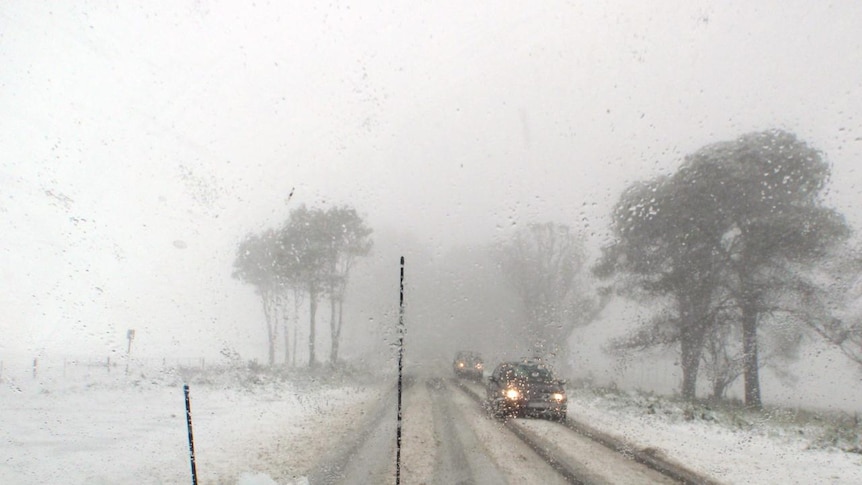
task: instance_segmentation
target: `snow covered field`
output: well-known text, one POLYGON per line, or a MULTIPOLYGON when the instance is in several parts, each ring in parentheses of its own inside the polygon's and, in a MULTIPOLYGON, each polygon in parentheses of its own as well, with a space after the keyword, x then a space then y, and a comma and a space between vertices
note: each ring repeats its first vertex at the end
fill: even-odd
MULTIPOLYGON (((5 380, 0 386, 0 484, 187 484, 191 481, 182 378, 175 373, 162 373, 145 379, 116 373, 74 382, 62 381, 46 382, 5 380)), ((304 475, 327 450, 332 449, 343 436, 356 431, 381 392, 381 386, 304 379, 291 382, 272 376, 236 371, 232 374, 191 377, 190 389, 197 468, 200 484, 234 484, 301 483, 304 475)))
POLYGON ((785 484, 843 484, 862 483, 862 452, 859 435, 860 425, 851 419, 839 420, 837 416, 818 418, 814 413, 779 410, 756 413, 730 408, 715 409, 702 405, 693 406, 667 399, 638 393, 614 392, 586 388, 570 390, 569 416, 602 431, 623 439, 639 448, 651 448, 654 452, 723 483, 748 484, 780 483, 785 484))

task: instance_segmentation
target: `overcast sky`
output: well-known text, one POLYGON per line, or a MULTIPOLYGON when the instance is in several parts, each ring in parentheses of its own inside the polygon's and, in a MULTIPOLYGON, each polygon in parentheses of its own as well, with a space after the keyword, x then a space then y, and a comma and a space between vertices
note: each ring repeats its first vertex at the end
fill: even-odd
POLYGON ((138 328, 143 353, 158 356, 170 351, 196 355, 225 341, 252 349, 263 337, 256 301, 251 289, 229 279, 234 248, 240 236, 284 220, 293 204, 351 203, 376 227, 412 233, 434 250, 493 240, 532 220, 556 220, 584 230, 594 248, 606 240, 609 209, 630 182, 674 171, 683 156, 706 144, 773 126, 790 130, 823 151, 834 167, 828 202, 842 211, 855 228, 861 227, 859 162, 862 151, 862 2, 535 2, 437 1, 429 2, 259 2, 241 7, 234 1, 159 2, 4 2, 0 8, 0 258, 1 353, 96 353, 125 348, 125 329, 138 328))

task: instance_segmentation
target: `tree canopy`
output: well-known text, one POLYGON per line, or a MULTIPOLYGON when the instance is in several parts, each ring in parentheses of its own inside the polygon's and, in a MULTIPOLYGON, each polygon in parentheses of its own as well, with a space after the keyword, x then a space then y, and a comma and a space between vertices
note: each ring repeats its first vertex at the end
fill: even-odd
POLYGON ((582 239, 566 225, 548 222, 531 224, 516 233, 499 247, 498 254, 499 264, 507 280, 517 292, 524 311, 525 321, 520 328, 522 339, 535 356, 565 361, 565 353, 568 348, 567 340, 576 326, 589 322, 598 312, 603 303, 586 295, 582 288, 577 287, 577 277, 583 270, 585 259, 582 239))
POLYGON ((760 406, 757 340, 758 322, 774 308, 767 303, 794 287, 792 265, 809 263, 823 256, 832 244, 847 236, 848 230, 841 215, 822 204, 821 198, 830 170, 821 153, 786 131, 771 130, 743 135, 735 140, 708 145, 687 157, 676 173, 633 185, 624 192, 613 213, 614 242, 603 250, 603 257, 594 269, 600 277, 620 276, 620 288, 631 295, 669 296, 676 304, 671 317, 651 321, 652 327, 632 334, 632 346, 643 345, 648 335, 664 335, 659 341, 679 341, 683 374, 682 395, 687 398, 695 398, 697 374, 706 338, 718 323, 735 318, 740 322, 747 403, 760 406), (727 312, 728 303, 739 311, 727 312))
POLYGON ((250 234, 239 244, 234 265, 234 277, 254 286, 262 298, 267 329, 270 365, 274 363, 274 350, 277 333, 278 313, 293 292, 296 299, 300 291, 309 297, 309 365, 316 365, 316 316, 320 297, 329 295, 332 305, 330 319, 332 342, 330 361, 336 361, 343 320, 342 309, 349 275, 356 258, 369 254, 372 244, 370 237, 372 231, 352 206, 338 206, 327 209, 311 208, 302 205, 291 211, 288 219, 278 230, 268 229, 259 234, 250 234))

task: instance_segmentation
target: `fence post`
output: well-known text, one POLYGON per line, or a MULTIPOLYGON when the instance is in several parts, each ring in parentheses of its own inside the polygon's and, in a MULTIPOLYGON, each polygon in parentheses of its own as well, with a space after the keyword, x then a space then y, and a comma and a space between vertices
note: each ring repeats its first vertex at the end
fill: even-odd
POLYGON ((34 380, 37 376, 38 359, 34 357, 33 362, 33 367, 32 372, 34 380))

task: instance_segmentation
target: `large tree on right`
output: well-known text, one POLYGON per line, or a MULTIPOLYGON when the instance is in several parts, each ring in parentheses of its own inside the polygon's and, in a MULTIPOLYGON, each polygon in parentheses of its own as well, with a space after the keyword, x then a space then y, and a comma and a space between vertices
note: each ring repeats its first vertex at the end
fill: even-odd
POLYGON ((715 167, 721 175, 712 182, 722 187, 724 196, 716 202, 716 216, 724 220, 723 248, 727 289, 739 307, 742 331, 744 394, 746 404, 757 408, 761 405, 758 353, 758 325, 762 318, 776 309, 774 302, 783 300, 796 286, 795 267, 812 263, 824 257, 829 247, 850 234, 841 214, 823 205, 822 195, 829 177, 829 166, 821 153, 791 133, 777 129, 744 135, 733 141, 707 146, 691 156, 687 163, 694 167, 715 167))
POLYGON ((715 313, 731 302, 737 307, 741 327, 743 372, 746 404, 755 407, 761 406, 758 349, 758 325, 764 317, 776 311, 798 285, 797 270, 824 257, 829 248, 850 234, 841 214, 823 205, 822 197, 829 175, 829 166, 820 152, 787 131, 770 130, 743 135, 735 140, 708 145, 687 157, 676 174, 644 184, 636 184, 624 194, 614 213, 615 242, 607 248, 599 268, 605 274, 621 273, 636 276, 634 286, 675 298, 679 314, 670 320, 670 331, 662 338, 682 342, 683 396, 694 397, 694 382, 705 336, 716 323, 715 313))

